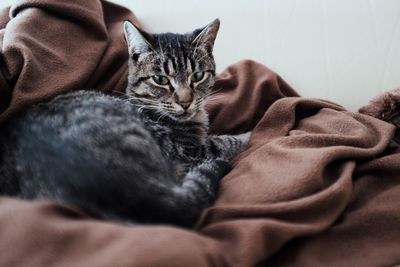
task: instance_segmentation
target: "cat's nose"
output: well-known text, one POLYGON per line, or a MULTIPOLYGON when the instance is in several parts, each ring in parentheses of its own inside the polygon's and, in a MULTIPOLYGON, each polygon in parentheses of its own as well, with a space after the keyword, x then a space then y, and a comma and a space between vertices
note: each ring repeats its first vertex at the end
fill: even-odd
POLYGON ((179 105, 185 110, 187 110, 190 106, 192 102, 179 102, 179 105))
POLYGON ((175 96, 175 101, 185 110, 187 110, 190 106, 193 100, 193 95, 192 91, 188 88, 182 88, 184 89, 177 90, 175 93, 174 98, 175 96))

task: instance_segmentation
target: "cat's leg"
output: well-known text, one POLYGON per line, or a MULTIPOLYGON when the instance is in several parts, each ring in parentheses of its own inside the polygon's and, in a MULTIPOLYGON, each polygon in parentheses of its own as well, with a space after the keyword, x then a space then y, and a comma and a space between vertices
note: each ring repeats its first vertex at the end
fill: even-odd
POLYGON ((198 165, 190 169, 188 173, 184 177, 181 184, 174 187, 172 196, 175 201, 175 206, 170 207, 173 215, 175 212, 177 216, 174 218, 171 217, 172 220, 178 219, 180 221, 173 221, 171 222, 186 226, 190 226, 194 224, 196 220, 204 209, 210 206, 216 199, 218 191, 220 179, 230 171, 231 167, 228 161, 220 158, 215 159, 208 159, 202 162, 198 165))
POLYGON ((226 160, 231 160, 235 157, 247 147, 250 138, 251 132, 241 134, 237 135, 218 135, 220 136, 212 135, 208 137, 207 144, 207 149, 210 154, 214 157, 222 157, 228 159, 226 160))
POLYGON ((233 158, 247 147, 250 138, 251 132, 237 135, 230 135, 210 136, 207 141, 206 154, 207 159, 191 169, 184 177, 181 185, 173 187, 173 196, 175 200, 180 199, 176 207, 171 209, 180 214, 177 216, 181 221, 176 223, 184 225, 192 225, 200 215, 202 211, 213 203, 217 196, 219 182, 221 178, 227 174, 231 167, 230 162, 233 158))

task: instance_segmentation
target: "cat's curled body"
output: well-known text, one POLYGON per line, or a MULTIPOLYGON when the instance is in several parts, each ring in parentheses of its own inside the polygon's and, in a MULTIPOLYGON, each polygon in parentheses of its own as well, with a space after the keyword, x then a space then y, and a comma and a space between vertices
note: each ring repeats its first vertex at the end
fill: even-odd
POLYGON ((92 91, 79 91, 59 96, 48 102, 36 105, 19 114, 0 130, 0 194, 15 196, 25 199, 45 199, 78 207, 98 218, 129 222, 168 223, 189 226, 193 224, 203 209, 212 204, 216 196, 219 179, 229 171, 229 161, 242 150, 248 139, 248 134, 236 136, 208 136, 208 116, 204 109, 204 101, 213 82, 215 65, 211 52, 219 22, 215 21, 205 28, 186 35, 169 34, 151 35, 140 31, 127 21, 124 28, 129 50, 129 81, 124 97, 115 97, 92 91))

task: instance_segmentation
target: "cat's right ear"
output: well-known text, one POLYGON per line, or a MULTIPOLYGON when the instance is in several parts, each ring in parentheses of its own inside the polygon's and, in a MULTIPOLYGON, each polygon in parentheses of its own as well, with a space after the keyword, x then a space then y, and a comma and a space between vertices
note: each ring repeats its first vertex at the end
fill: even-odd
POLYGON ((141 31, 129 21, 125 21, 123 29, 124 29, 124 33, 128 48, 129 53, 130 55, 139 54, 149 51, 151 49, 151 45, 145 37, 143 32, 141 31))
POLYGON ((204 28, 195 30, 191 35, 193 39, 192 44, 205 46, 210 52, 212 52, 215 40, 219 29, 220 23, 219 19, 215 19, 214 21, 209 24, 205 27, 204 28))

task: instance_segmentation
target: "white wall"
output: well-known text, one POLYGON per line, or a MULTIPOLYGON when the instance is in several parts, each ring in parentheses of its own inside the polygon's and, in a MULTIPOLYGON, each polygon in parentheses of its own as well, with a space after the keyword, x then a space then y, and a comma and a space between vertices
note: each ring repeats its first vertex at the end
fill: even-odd
MULTIPOLYGON (((304 96, 324 98, 332 100, 354 110, 382 91, 392 89, 400 85, 400 0, 394 0, 187 0, 113 0, 132 9, 146 30, 153 32, 186 32, 205 25, 216 17, 221 18, 221 29, 216 43, 215 54, 219 72, 228 65, 245 58, 250 58, 263 63, 276 71, 304 96)), ((0 6, 13 1, 1 0, 0 6)))

